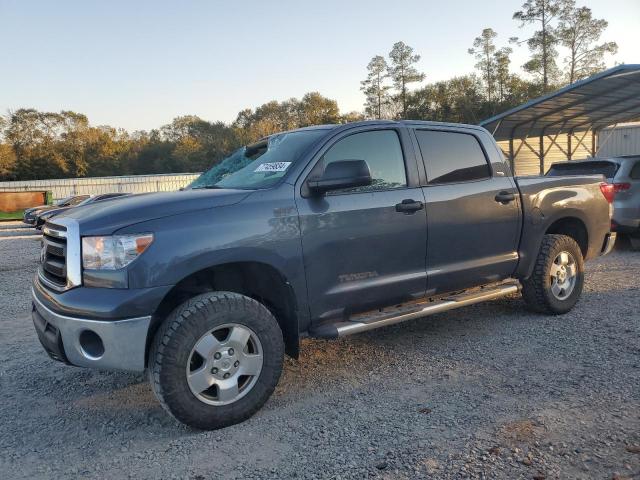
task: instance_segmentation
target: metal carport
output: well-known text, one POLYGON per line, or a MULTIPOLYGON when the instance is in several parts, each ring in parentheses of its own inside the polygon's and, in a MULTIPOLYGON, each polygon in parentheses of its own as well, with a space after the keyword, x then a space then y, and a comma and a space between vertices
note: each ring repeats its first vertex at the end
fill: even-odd
MULTIPOLYGON (((492 133, 509 159, 513 171, 517 172, 517 163, 524 146, 537 160, 540 174, 544 174, 545 162, 553 148, 555 154, 554 160, 573 160, 579 152, 595 157, 598 151, 598 134, 603 128, 619 123, 640 120, 640 64, 617 66, 553 92, 483 121, 480 124, 492 133)), ((606 139, 601 139, 600 143, 606 142, 606 139)))

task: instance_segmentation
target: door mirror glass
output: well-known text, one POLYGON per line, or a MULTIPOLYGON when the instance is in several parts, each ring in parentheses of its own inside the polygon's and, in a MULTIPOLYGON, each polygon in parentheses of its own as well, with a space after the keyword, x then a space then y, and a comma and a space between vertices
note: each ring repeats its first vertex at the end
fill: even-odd
POLYGON ((369 167, 365 160, 338 160, 328 164, 320 177, 308 180, 307 185, 310 191, 319 194, 334 190, 367 186, 372 183, 372 179, 369 167))

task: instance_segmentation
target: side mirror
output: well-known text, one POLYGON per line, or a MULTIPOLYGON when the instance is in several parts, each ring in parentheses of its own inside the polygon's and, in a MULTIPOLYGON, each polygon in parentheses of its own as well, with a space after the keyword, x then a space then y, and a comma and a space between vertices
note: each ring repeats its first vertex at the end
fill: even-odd
POLYGON ((313 179, 307 180, 307 186, 311 192, 318 193, 324 193, 328 191, 347 188, 351 188, 370 185, 372 182, 369 166, 365 160, 340 160, 328 164, 325 169, 321 177, 313 179))

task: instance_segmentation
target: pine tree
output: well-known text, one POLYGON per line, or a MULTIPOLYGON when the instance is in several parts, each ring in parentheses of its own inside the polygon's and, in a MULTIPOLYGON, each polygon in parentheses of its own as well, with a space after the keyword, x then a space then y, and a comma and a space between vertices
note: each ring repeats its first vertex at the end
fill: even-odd
POLYGON ((607 42, 596 44, 609 23, 605 20, 593 18, 591 10, 586 7, 576 8, 570 7, 562 13, 558 31, 558 37, 561 44, 569 50, 569 55, 565 60, 567 81, 571 83, 587 77, 605 69, 604 55, 609 54, 615 54, 618 48, 616 42, 607 42))
POLYGON ((387 63, 383 56, 378 55, 373 57, 367 66, 368 74, 366 79, 361 82, 361 89, 365 94, 366 98, 365 109, 366 113, 371 117, 378 119, 382 118, 383 107, 388 103, 389 99, 388 91, 391 87, 384 84, 385 80, 389 77, 387 63))
POLYGON ((485 28, 480 36, 476 37, 473 43, 473 48, 469 49, 468 53, 475 56, 477 62, 475 67, 480 71, 485 84, 487 99, 491 103, 494 99, 495 85, 497 73, 496 70, 496 60, 495 56, 496 48, 494 41, 498 34, 491 28, 485 28))
POLYGON ((513 50, 509 47, 504 47, 494 52, 494 58, 496 74, 497 93, 498 101, 504 101, 507 94, 507 87, 511 76, 509 68, 511 61, 510 56, 513 50))
POLYGON ((403 118, 407 117, 408 97, 408 84, 424 80, 425 75, 417 70, 414 65, 420 60, 420 56, 413 53, 413 48, 401 41, 394 44, 392 49, 389 55, 391 62, 389 69, 389 74, 397 91, 397 97, 401 105, 403 118))
POLYGON ((548 91, 554 82, 558 78, 559 72, 556 62, 558 40, 554 23, 562 12, 568 2, 567 0, 527 0, 522 6, 522 10, 515 12, 512 17, 521 22, 521 27, 530 24, 538 24, 539 28, 526 42, 532 55, 530 60, 523 65, 524 70, 540 78, 544 91, 548 91))

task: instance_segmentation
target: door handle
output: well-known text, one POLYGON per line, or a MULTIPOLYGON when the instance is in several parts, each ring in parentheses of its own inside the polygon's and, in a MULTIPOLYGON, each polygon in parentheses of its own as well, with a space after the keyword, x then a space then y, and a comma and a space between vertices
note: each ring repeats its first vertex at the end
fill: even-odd
POLYGON ((503 204, 507 204, 512 201, 515 200, 515 196, 513 193, 505 191, 500 191, 495 197, 495 201, 503 204))
POLYGON ((424 208, 423 202, 412 200, 414 199, 405 199, 400 203, 396 204, 395 208, 397 212, 408 214, 415 212, 424 208))

